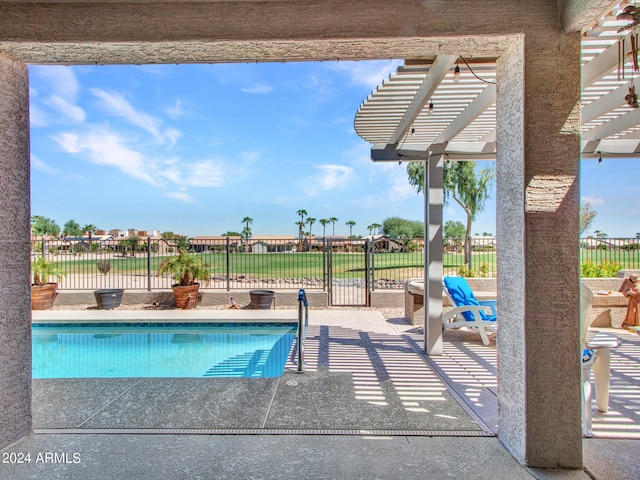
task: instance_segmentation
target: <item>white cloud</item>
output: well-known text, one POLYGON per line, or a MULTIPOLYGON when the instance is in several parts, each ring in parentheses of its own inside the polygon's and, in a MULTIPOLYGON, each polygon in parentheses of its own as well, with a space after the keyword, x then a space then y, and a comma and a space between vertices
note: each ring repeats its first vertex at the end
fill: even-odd
POLYGON ((50 166, 41 160, 33 153, 31 156, 31 167, 49 174, 54 176, 60 172, 58 170, 50 166))
POLYGON ((154 176, 156 169, 152 162, 147 161, 140 152, 130 149, 122 138, 107 129, 95 128, 82 135, 68 132, 53 138, 66 152, 75 154, 80 153, 86 153, 90 161, 95 164, 115 167, 126 174, 156 186, 158 182, 154 176))
POLYGON ((258 94, 262 95, 271 93, 274 89, 274 88, 268 85, 260 84, 256 84, 250 87, 241 88, 241 91, 252 94, 258 94))
POLYGON ((350 167, 342 165, 328 164, 316 166, 316 169, 320 170, 320 176, 310 177, 306 179, 307 188, 306 189, 306 193, 311 196, 315 196, 321 191, 325 191, 343 188, 349 184, 354 176, 354 170, 350 167))
POLYGON ((170 145, 175 145, 178 139, 183 136, 183 133, 175 128, 170 127, 164 130, 164 135, 169 141, 170 145))
POLYGON ((37 78, 42 84, 38 90, 30 89, 31 95, 30 115, 32 126, 43 127, 53 123, 79 123, 84 122, 86 115, 83 109, 77 105, 77 97, 81 87, 72 68, 59 66, 49 66, 47 67, 32 67, 33 76, 37 78))
POLYGON ((33 67, 32 71, 39 77, 45 79, 48 87, 53 95, 59 96, 70 101, 75 100, 80 89, 78 81, 73 69, 69 67, 61 66, 42 66, 40 67, 33 67))
POLYGON ((55 110, 71 123, 82 123, 86 117, 84 110, 66 99, 59 96, 51 96, 43 103, 55 110))
POLYGON ((353 84, 360 85, 373 89, 380 84, 382 80, 387 78, 391 73, 396 71, 397 67, 402 64, 402 60, 386 60, 382 61, 349 61, 330 64, 335 70, 345 73, 353 84))
MULTIPOLYGON (((222 159, 209 159, 191 162, 182 162, 178 156, 165 159, 157 159, 150 155, 132 148, 126 139, 107 128, 101 127, 95 127, 83 132, 65 132, 53 138, 63 151, 72 154, 79 154, 79 158, 85 159, 97 165, 113 167, 127 175, 155 186, 164 187, 172 183, 181 188, 189 188, 198 187, 213 188, 223 186, 225 178, 224 163, 222 159)), ((171 194, 181 201, 195 201, 190 195, 180 194, 171 194)))
POLYGON ((168 192, 164 194, 164 196, 184 203, 194 203, 195 201, 192 196, 187 193, 183 192, 168 192))
POLYGON ((136 110, 121 94, 114 92, 109 93, 101 89, 94 88, 90 90, 96 97, 102 101, 103 108, 109 113, 122 118, 134 125, 148 132, 162 142, 166 139, 160 129, 163 121, 149 114, 142 112, 136 110))
POLYGON ((582 197, 581 198, 581 202, 584 203, 589 203, 593 206, 599 205, 603 205, 607 202, 602 198, 596 197, 584 196, 582 197))
POLYGON ((177 99, 174 105, 168 107, 164 110, 167 115, 172 118, 176 118, 185 115, 185 112, 182 107, 182 103, 180 99, 177 99))
POLYGON ((188 166, 186 178, 186 185, 197 187, 220 187, 224 182, 224 174, 222 165, 218 162, 210 160, 197 162, 188 166))

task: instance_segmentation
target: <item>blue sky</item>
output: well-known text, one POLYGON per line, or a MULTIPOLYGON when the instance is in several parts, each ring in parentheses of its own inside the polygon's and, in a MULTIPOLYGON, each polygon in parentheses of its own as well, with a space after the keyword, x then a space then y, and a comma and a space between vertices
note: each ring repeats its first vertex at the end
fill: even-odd
MULTIPOLYGON (((32 214, 50 217, 62 227, 69 219, 107 230, 112 228, 169 231, 190 235, 219 235, 227 231, 242 231, 242 218, 253 217, 253 235, 296 235, 299 208, 316 219, 336 217, 335 235, 349 234, 345 221, 355 220, 354 234, 367 235, 367 226, 393 216, 416 220, 423 219, 423 198, 408 185, 405 165, 372 163, 369 158, 370 146, 353 131, 354 113, 366 97, 401 62, 380 61, 372 62, 335 62, 193 65, 108 66, 30 66, 31 168, 32 214)), ((583 162, 582 195, 598 213, 593 227, 613 236, 633 236, 640 231, 640 198, 634 161, 607 159, 600 166, 594 161, 583 162)), ((495 188, 486 208, 474 224, 473 233, 495 233, 495 188)), ((445 209, 445 220, 465 220, 463 212, 452 204, 445 209)), ((317 221, 311 233, 322 234, 322 227, 317 221)))

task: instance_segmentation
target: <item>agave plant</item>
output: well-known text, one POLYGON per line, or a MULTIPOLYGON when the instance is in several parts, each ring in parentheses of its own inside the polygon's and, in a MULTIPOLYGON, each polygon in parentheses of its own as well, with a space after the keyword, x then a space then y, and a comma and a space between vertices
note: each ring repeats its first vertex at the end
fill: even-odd
POLYGON ((179 249, 177 255, 171 256, 164 259, 161 263, 158 270, 158 274, 170 273, 177 285, 186 286, 194 285, 197 280, 208 281, 211 274, 211 270, 210 265, 203 263, 202 259, 197 255, 188 253, 186 249, 179 249))
POLYGON ((59 263, 49 261, 43 256, 41 256, 32 262, 33 285, 42 286, 48 283, 50 277, 54 277, 57 279, 67 274, 62 268, 59 263))

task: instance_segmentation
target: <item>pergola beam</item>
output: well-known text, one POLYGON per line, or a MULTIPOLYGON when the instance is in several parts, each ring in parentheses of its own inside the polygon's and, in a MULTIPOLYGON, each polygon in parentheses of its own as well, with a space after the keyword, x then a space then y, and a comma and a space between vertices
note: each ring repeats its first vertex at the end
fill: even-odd
POLYGON ((388 143, 397 145, 410 129, 412 125, 444 78, 453 66, 458 57, 453 55, 439 55, 432 64, 422 83, 418 89, 406 110, 404 116, 395 129, 388 143))
POLYGON ((456 137, 462 131, 481 114, 492 105, 496 102, 496 87, 495 83, 490 83, 486 87, 471 103, 437 138, 434 143, 445 143, 456 137))

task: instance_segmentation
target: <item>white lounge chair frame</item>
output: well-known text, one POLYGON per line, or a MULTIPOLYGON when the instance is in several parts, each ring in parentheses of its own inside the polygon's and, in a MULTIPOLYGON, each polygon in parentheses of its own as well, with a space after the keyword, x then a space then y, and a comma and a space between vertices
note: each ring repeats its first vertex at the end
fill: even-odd
POLYGON ((443 282, 443 290, 450 302, 455 307, 442 315, 443 329, 455 329, 464 327, 472 329, 477 329, 485 346, 490 344, 489 335, 497 333, 497 321, 491 321, 483 320, 480 312, 484 311, 485 314, 492 315, 497 315, 496 300, 491 300, 479 301, 480 305, 473 305, 457 306, 443 282), (462 315, 463 312, 470 312, 474 320, 470 321, 465 319, 462 315))
POLYGON ((581 347, 580 351, 582 366, 582 418, 583 436, 592 437, 592 396, 593 392, 591 380, 592 370, 594 374, 596 393, 596 401, 598 409, 602 412, 608 412, 610 375, 610 349, 619 347, 619 340, 615 334, 606 332, 598 332, 591 341, 587 341, 587 334, 590 321, 593 299, 593 292, 581 281, 580 297, 581 347), (585 358, 584 352, 588 348, 591 353, 590 358, 585 358))

